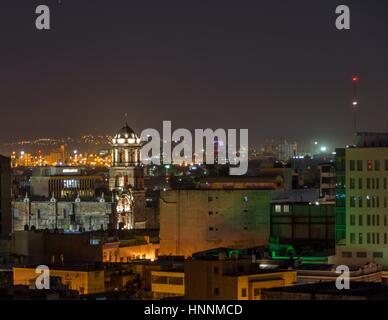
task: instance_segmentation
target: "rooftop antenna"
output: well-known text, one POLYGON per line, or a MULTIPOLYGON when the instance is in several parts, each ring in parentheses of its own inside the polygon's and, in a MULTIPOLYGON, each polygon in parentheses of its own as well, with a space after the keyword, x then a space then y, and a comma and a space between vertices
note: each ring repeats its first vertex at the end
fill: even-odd
POLYGON ((355 74, 352 78, 353 94, 352 102, 353 118, 354 132, 356 135, 357 131, 357 112, 359 108, 358 91, 359 77, 356 75, 355 74))
POLYGON ((125 115, 125 122, 127 127, 128 125, 128 120, 127 122, 128 118, 128 114, 126 112, 125 115))

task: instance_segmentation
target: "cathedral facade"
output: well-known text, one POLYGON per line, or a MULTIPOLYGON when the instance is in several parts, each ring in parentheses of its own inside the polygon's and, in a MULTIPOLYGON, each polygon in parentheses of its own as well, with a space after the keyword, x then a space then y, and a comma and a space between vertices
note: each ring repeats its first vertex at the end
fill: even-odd
POLYGON ((91 231, 104 229, 105 230, 109 228, 111 223, 111 218, 115 213, 115 209, 116 203, 108 202, 105 201, 104 195, 93 201, 83 201, 78 197, 72 201, 67 201, 59 200, 53 197, 48 200, 38 200, 31 198, 27 194, 24 198, 12 202, 13 224, 13 231, 18 231, 28 229, 59 229, 67 231, 91 231))
POLYGON ((114 137, 111 142, 112 164, 109 170, 109 189, 112 194, 108 196, 106 202, 103 192, 99 198, 85 198, 79 191, 75 199, 65 199, 56 197, 54 192, 48 197, 37 197, 26 194, 24 198, 20 198, 12 201, 12 231, 31 229, 60 229, 68 231, 90 231, 104 229, 123 229, 146 228, 147 220, 147 213, 155 214, 145 208, 144 168, 140 160, 141 141, 134 131, 126 124, 114 137))

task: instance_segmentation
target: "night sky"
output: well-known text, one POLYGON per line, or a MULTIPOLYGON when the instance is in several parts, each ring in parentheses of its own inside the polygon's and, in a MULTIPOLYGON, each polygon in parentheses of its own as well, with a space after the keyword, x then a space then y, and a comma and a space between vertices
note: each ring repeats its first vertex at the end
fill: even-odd
POLYGON ((361 103, 359 129, 371 131, 388 131, 388 0, 341 1, 321 0, 244 1, 210 0, 206 1, 180 0, 135 1, 101 0, 73 0, 49 1, 1 0, 0 9, 0 107, 0 141, 49 137, 76 136, 86 133, 113 134, 125 122, 124 113, 128 112, 128 123, 138 132, 145 128, 160 128, 163 120, 171 120, 174 128, 249 128, 250 145, 257 145, 271 138, 284 138, 306 144, 311 139, 318 139, 339 146, 351 142, 353 126, 350 102, 352 97, 351 76, 355 73, 360 76, 360 99, 361 103), (40 4, 47 4, 51 10, 51 31, 38 31, 35 27, 35 7, 40 4), (351 31, 340 31, 335 28, 335 7, 345 3, 351 8, 351 31))

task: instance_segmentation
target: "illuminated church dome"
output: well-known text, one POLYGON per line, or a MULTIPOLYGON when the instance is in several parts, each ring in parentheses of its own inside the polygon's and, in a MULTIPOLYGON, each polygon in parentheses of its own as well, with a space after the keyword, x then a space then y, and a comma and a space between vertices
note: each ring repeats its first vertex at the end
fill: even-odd
POLYGON ((115 144, 128 144, 139 143, 139 139, 134 130, 127 125, 129 124, 127 124, 123 127, 122 127, 114 137, 112 141, 114 145, 115 144))

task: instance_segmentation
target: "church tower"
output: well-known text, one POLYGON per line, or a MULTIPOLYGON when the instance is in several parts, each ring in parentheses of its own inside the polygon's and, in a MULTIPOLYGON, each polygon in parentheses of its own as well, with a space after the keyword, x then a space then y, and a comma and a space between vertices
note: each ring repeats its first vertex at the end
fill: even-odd
POLYGON ((136 222, 141 222, 144 218, 145 197, 144 184, 144 169, 140 160, 140 152, 142 145, 141 140, 131 128, 127 124, 122 127, 112 140, 111 145, 112 164, 109 170, 109 187, 112 192, 117 204, 116 210, 117 216, 117 227, 127 229, 135 228, 136 222))
POLYGON ((140 139, 132 129, 126 124, 114 137, 111 144, 112 148, 111 152, 112 158, 112 165, 109 172, 109 186, 112 191, 123 191, 129 188, 138 190, 144 188, 144 172, 140 160, 140 150, 142 145, 140 139))

